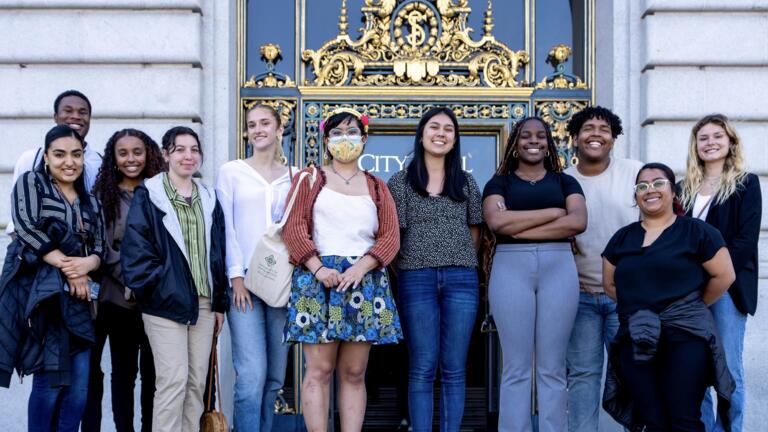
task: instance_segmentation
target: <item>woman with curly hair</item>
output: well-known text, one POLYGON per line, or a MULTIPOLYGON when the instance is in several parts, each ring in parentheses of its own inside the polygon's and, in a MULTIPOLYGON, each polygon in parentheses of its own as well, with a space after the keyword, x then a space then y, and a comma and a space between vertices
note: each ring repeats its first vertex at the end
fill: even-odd
POLYGON ((585 199, 579 183, 572 177, 563 173, 556 147, 549 128, 541 118, 530 117, 516 124, 508 141, 504 157, 495 175, 485 186, 483 204, 484 219, 495 234, 497 244, 489 279, 489 303, 497 326, 503 353, 503 368, 500 389, 499 431, 532 431, 531 400, 533 358, 536 365, 536 386, 538 395, 539 431, 547 432, 567 430, 566 352, 579 301, 579 281, 570 243, 572 237, 585 231, 587 219, 585 199))
MULTIPOLYGON (((724 239, 736 273, 736 280, 722 297, 710 307, 716 322, 725 351, 728 366, 736 384, 728 415, 733 432, 742 430, 744 403, 744 388, 742 355, 747 315, 755 313, 757 300, 758 241, 760 232, 762 201, 759 180, 755 174, 747 172, 740 138, 726 116, 719 114, 713 114, 704 117, 692 128, 689 147, 686 174, 679 186, 682 204, 687 216, 703 220, 718 229, 724 239)), ((703 419, 707 430, 723 430, 723 421, 714 417, 711 396, 707 393, 703 408, 703 419)))
POLYGON ((112 404, 115 426, 118 431, 133 431, 134 397, 134 382, 140 369, 142 382, 141 397, 142 431, 151 431, 155 374, 151 350, 142 323, 141 315, 131 292, 123 284, 120 265, 120 248, 134 189, 144 180, 165 170, 165 164, 159 146, 144 132, 134 129, 124 129, 114 133, 107 143, 101 168, 94 186, 94 194, 101 200, 106 224, 106 246, 102 287, 99 294, 99 311, 95 323, 97 342, 91 354, 88 401, 82 423, 82 431, 100 431, 101 417, 101 402, 103 391, 103 374, 100 367, 102 353, 107 337, 109 337, 112 366, 111 379, 112 404))

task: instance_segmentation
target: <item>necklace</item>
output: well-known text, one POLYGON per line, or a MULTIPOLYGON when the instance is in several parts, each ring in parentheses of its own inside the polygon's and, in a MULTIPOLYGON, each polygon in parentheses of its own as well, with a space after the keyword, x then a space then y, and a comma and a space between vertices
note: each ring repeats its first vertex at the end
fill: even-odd
POLYGON ((522 175, 518 170, 514 173, 520 178, 526 181, 532 186, 534 186, 546 176, 546 170, 543 175, 537 175, 533 177, 528 177, 524 175, 522 175))
POLYGON ((360 171, 359 167, 354 174, 347 178, 343 176, 338 172, 337 172, 335 168, 331 163, 331 170, 344 181, 346 185, 349 185, 351 180, 360 172, 360 171))

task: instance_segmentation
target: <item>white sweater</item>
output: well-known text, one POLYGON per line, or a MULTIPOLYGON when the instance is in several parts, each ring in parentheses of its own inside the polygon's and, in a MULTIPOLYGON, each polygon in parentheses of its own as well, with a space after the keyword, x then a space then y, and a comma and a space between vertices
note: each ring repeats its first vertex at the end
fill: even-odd
POLYGON ((269 183, 244 160, 233 160, 222 165, 219 172, 216 190, 218 199, 223 209, 226 227, 226 261, 229 278, 243 277, 257 243, 270 223, 281 220, 287 195, 291 185, 291 179, 288 173, 269 183))
POLYGON ((588 222, 586 230, 575 238, 579 253, 575 257, 578 270, 581 290, 596 293, 603 292, 602 283, 602 253, 609 240, 617 230, 639 219, 639 210, 635 204, 633 188, 636 176, 643 163, 635 160, 611 158, 608 168, 601 174, 594 176, 585 176, 579 173, 576 167, 570 167, 564 171, 578 180, 584 192, 588 216, 588 222))

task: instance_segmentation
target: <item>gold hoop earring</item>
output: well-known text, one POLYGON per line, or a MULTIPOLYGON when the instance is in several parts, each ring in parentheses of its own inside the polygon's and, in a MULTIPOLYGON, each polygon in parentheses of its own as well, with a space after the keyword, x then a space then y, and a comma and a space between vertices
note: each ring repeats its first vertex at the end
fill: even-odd
POLYGON ((549 157, 550 155, 550 153, 548 149, 545 154, 546 157, 549 157))
POLYGON ((512 153, 512 157, 514 158, 518 158, 519 156, 519 152, 518 154, 517 150, 513 150, 512 153))
POLYGON ((575 155, 571 158, 570 162, 572 166, 574 166, 578 165, 579 161, 579 158, 575 155))

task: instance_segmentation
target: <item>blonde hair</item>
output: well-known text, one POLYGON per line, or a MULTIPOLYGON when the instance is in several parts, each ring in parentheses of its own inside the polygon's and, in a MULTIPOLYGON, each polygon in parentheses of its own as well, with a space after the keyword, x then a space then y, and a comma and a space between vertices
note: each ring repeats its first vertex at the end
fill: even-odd
POLYGON ((685 211, 689 211, 693 206, 695 198, 704 179, 704 161, 699 157, 697 145, 697 134, 705 125, 710 124, 722 127, 729 139, 730 144, 719 183, 715 187, 713 203, 721 204, 732 195, 747 177, 740 138, 726 116, 722 114, 712 114, 704 117, 697 122, 692 129, 690 139, 685 177, 682 182, 680 200, 685 211))
MULTIPOLYGON (((257 109, 263 109, 269 112, 270 114, 275 120, 277 124, 277 129, 282 128, 282 120, 279 114, 275 108, 265 103, 259 103, 252 106, 246 111, 245 115, 246 121, 249 114, 257 109)), ((286 166, 288 162, 282 147, 282 135, 277 137, 275 147, 274 160, 286 166)))

